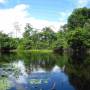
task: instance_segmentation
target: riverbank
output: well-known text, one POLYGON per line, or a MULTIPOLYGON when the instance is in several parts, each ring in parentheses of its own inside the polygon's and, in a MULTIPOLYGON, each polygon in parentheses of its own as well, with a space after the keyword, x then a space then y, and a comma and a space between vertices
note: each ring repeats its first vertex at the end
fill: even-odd
POLYGON ((53 50, 41 49, 42 50, 37 49, 33 49, 31 50, 12 50, 9 52, 29 52, 42 53, 52 53, 53 51, 53 50))
MULTIPOLYGON (((20 50, 16 49, 8 51, 4 50, 6 51, 2 51, 5 53, 12 52, 13 53, 14 52, 18 53, 19 51, 19 53, 23 52, 28 53, 30 52, 35 53, 33 52, 38 53, 53 53, 51 52, 60 53, 73 53, 74 51, 72 49, 68 48, 66 49, 64 49, 63 52, 60 50, 55 52, 52 48, 51 50, 49 49, 50 50, 46 49, 37 49, 25 50, 20 50)), ((86 52, 84 53, 90 54, 90 49, 86 50, 86 52)), ((77 53, 78 53, 78 52, 77 51, 77 53)))

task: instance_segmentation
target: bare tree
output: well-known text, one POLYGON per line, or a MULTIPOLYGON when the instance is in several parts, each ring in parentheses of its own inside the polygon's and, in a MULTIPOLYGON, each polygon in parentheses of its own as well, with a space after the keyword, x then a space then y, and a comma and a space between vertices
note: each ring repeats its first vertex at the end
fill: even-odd
POLYGON ((20 27, 19 22, 14 22, 14 27, 16 31, 16 37, 17 39, 17 34, 20 33, 20 27))

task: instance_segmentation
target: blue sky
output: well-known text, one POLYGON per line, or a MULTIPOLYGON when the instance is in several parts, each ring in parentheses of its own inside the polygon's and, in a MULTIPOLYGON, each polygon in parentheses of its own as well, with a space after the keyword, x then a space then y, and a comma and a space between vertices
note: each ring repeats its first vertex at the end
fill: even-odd
POLYGON ((77 8, 86 7, 90 7, 90 0, 0 0, 0 12, 1 16, 0 16, 2 21, 4 21, 6 22, 3 22, 3 25, 1 21, 0 26, 0 30, 1 28, 4 32, 8 32, 8 33, 12 31, 13 30, 14 32, 14 28, 11 28, 13 29, 9 31, 9 28, 11 26, 10 24, 14 23, 15 22, 19 22, 20 24, 20 25, 24 26, 27 22, 32 24, 35 28, 40 28, 40 29, 45 26, 44 24, 48 25, 49 26, 54 26, 54 28, 58 29, 62 25, 66 23, 67 21, 68 16, 72 13, 73 9, 77 8), (6 24, 6 27, 6 28, 2 28, 4 24, 5 26, 6 24), (7 21, 10 20, 10 22, 7 21), (9 24, 9 26, 8 28, 7 24, 8 26, 9 24), (12 16, 12 20, 11 18, 12 16), (20 21, 19 19, 20 17, 20 21), (7 30, 5 29, 7 28, 7 30), (39 25, 36 25, 37 24, 39 25))

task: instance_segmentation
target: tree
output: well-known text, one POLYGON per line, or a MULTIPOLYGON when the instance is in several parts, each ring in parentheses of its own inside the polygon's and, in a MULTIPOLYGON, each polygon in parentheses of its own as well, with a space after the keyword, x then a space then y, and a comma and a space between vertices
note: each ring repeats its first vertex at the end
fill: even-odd
POLYGON ((87 49, 85 48, 90 48, 90 8, 84 8, 86 7, 83 8, 79 8, 74 10, 70 16, 69 15, 67 26, 68 24, 68 30, 66 34, 67 40, 67 42, 70 47, 71 48, 75 51, 81 51, 87 49))
POLYGON ((90 47, 90 32, 88 33, 89 32, 85 29, 83 28, 78 28, 73 31, 70 31, 68 34, 68 38, 67 36, 69 46, 75 51, 80 51, 84 50, 88 47, 90 47))
POLYGON ((56 39, 56 35, 53 30, 49 27, 46 27, 42 29, 41 37, 40 38, 41 42, 43 42, 43 46, 45 46, 47 48, 52 48, 52 44, 56 39))
POLYGON ((86 39, 85 42, 87 46, 87 48, 90 48, 90 20, 89 18, 87 22, 86 22, 84 26, 84 30, 86 31, 85 35, 86 39))
POLYGON ((5 33, 0 32, 0 48, 1 52, 3 50, 9 50, 10 48, 9 39, 8 35, 4 34, 5 33))
POLYGON ((68 20, 68 28, 72 30, 73 30, 78 27, 84 28, 83 27, 85 23, 86 23, 89 18, 90 20, 90 8, 83 7, 85 8, 81 8, 75 9, 69 17, 68 20))
POLYGON ((25 49, 30 49, 32 45, 30 44, 32 44, 32 40, 31 37, 33 29, 31 25, 30 24, 26 24, 25 31, 23 34, 23 43, 22 43, 25 49))
POLYGON ((0 51, 6 51, 4 52, 11 50, 12 49, 16 49, 17 47, 17 43, 16 43, 18 40, 14 38, 8 36, 8 35, 1 32, 0 33, 0 51))

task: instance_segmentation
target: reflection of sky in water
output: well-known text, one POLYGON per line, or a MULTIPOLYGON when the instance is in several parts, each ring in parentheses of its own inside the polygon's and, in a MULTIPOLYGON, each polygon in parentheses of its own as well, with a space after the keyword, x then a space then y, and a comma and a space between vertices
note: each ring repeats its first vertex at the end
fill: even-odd
POLYGON ((19 71, 20 69, 20 71, 23 75, 27 75, 25 67, 24 62, 20 61, 13 63, 14 68, 17 68, 19 71))
POLYGON ((32 71, 27 69, 28 68, 25 68, 24 62, 20 61, 16 61, 18 62, 13 62, 15 63, 11 64, 13 68, 12 69, 14 70, 11 70, 11 74, 8 75, 9 80, 12 81, 13 85, 9 90, 52 90, 50 89, 55 90, 74 90, 72 86, 70 84, 68 80, 68 79, 67 75, 63 72, 64 70, 64 68, 65 67, 61 68, 57 65, 54 66, 51 71, 47 71, 38 65, 38 67, 34 67, 33 65, 33 69, 32 71), (46 82, 45 84, 45 80, 47 80, 46 82))

